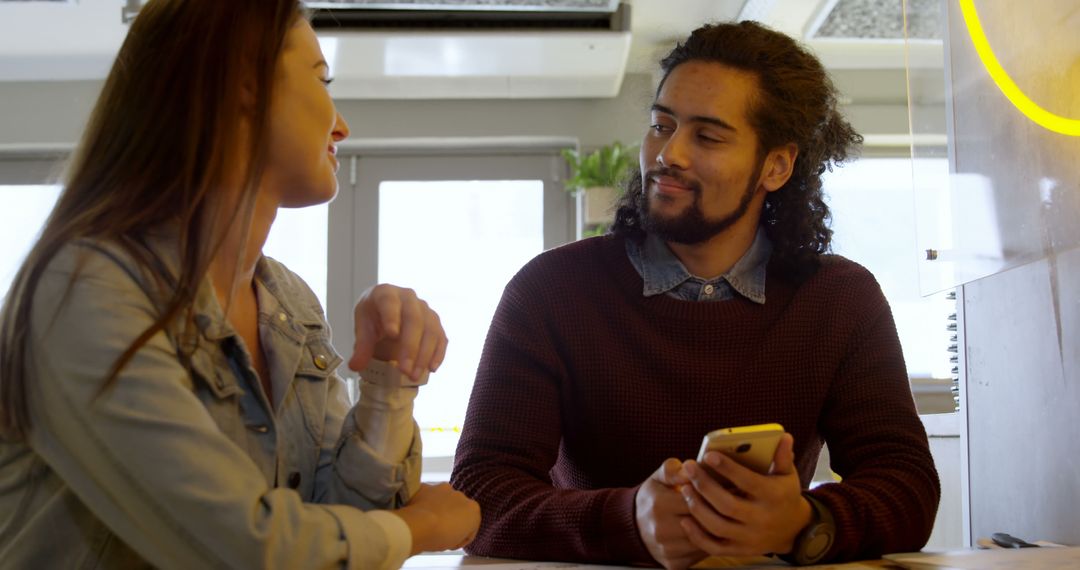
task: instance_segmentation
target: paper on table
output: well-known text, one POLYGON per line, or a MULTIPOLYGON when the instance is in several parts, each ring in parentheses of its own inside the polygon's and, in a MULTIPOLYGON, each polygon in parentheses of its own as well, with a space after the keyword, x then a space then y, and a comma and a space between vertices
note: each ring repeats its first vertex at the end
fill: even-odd
MULTIPOLYGON (((478 570, 643 570, 637 567, 625 566, 600 566, 571 564, 571 562, 529 562, 524 560, 517 562, 498 562, 498 564, 490 564, 478 565, 478 570)), ((803 568, 811 568, 815 570, 881 570, 882 566, 873 564, 863 564, 863 562, 848 562, 848 564, 834 565, 808 566, 803 568)), ((731 570, 754 570, 760 568, 792 568, 781 561, 780 564, 761 565, 715 566, 700 567, 696 566, 691 568, 723 568, 731 570)), ((460 570, 464 567, 454 566, 452 567, 423 567, 429 570, 447 570, 451 569, 460 570)))
POLYGON ((887 559, 910 569, 1001 570, 1074 570, 1080 566, 1080 547, 1052 548, 998 549, 937 554, 929 553, 921 553, 886 555, 887 559))
MULTIPOLYGON (((423 555, 409 558, 404 565, 404 569, 443 570, 461 570, 466 567, 473 567, 477 570, 640 570, 640 568, 616 566, 605 566, 557 562, 520 561, 456 555, 423 555)), ((717 568, 755 570, 771 568, 791 568, 788 564, 774 558, 760 557, 747 558, 719 557, 711 557, 693 567, 700 569, 713 569, 717 568)), ((824 565, 805 567, 819 570, 880 570, 883 566, 877 562, 855 562, 846 564, 824 565)))
MULTIPOLYGON (((478 570, 574 570, 617 570, 621 567, 588 565, 562 562, 552 562, 522 561, 457 555, 422 555, 409 558, 402 567, 406 569, 441 570, 460 570, 466 567, 474 567, 478 570)), ((627 567, 627 570, 640 570, 627 567)))

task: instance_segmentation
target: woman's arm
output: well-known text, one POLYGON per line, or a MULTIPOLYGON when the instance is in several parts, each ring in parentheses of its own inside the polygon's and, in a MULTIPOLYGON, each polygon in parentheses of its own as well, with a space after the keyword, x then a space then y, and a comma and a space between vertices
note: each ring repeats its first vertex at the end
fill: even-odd
POLYGON ((349 410, 343 381, 335 377, 331 379, 323 441, 316 476, 316 501, 323 503, 346 503, 365 509, 392 509, 404 506, 418 490, 420 482, 422 448, 418 430, 412 415, 417 389, 384 386, 361 382, 360 400, 349 410))
POLYGON ((29 397, 34 424, 28 440, 34 449, 107 527, 154 566, 165 568, 225 567, 250 568, 345 567, 356 568, 397 567, 409 553, 409 545, 392 544, 378 519, 396 522, 395 516, 385 512, 366 513, 349 506, 305 504, 294 490, 271 488, 250 457, 222 433, 193 391, 193 381, 164 333, 155 334, 120 373, 114 385, 99 395, 103 380, 116 359, 157 316, 156 309, 123 265, 114 258, 92 250, 65 299, 76 252, 72 247, 55 260, 39 285, 33 309, 29 397))

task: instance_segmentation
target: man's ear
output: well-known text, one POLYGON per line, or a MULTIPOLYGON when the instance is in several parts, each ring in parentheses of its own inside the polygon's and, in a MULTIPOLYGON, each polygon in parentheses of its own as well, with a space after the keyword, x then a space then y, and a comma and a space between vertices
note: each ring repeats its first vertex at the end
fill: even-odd
POLYGON ((768 192, 772 192, 781 188, 791 177, 798 154, 798 147, 793 142, 770 150, 765 159, 761 177, 760 186, 768 192))

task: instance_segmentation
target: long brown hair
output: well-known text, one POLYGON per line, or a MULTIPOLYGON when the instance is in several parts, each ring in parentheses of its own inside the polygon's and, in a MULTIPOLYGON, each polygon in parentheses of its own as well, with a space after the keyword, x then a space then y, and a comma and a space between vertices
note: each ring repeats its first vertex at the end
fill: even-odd
POLYGON ((0 313, 0 435, 9 440, 21 440, 31 426, 26 393, 31 313, 36 288, 49 262, 66 245, 83 238, 115 242, 154 273, 141 244, 148 232, 166 225, 175 226, 178 237, 179 268, 177 275, 167 276, 170 285, 156 321, 139 336, 116 361, 101 387, 106 390, 139 348, 174 319, 190 312, 192 301, 229 224, 222 220, 249 225, 256 190, 265 164, 271 84, 288 28, 304 15, 298 0, 150 0, 136 16, 107 78, 79 146, 68 167, 65 186, 39 238, 16 275, 0 313), (226 186, 232 186, 231 204, 241 207, 225 211, 226 186), (239 133, 242 118, 249 124, 246 137, 239 133))
MULTIPOLYGON (((760 221, 773 245, 773 264, 790 279, 800 282, 818 268, 820 255, 829 251, 831 242, 830 213, 822 193, 822 174, 858 151, 863 139, 838 111, 838 92, 820 61, 790 37, 752 21, 743 22, 708 24, 695 30, 659 63, 664 74, 660 87, 674 69, 686 61, 713 61, 754 73, 758 79, 759 93, 753 101, 749 119, 758 136, 761 153, 788 143, 797 144, 798 154, 791 177, 778 191, 768 193, 760 221)), ((630 174, 626 191, 619 201, 612 232, 637 239, 643 237, 642 220, 649 207, 640 172, 630 174)))

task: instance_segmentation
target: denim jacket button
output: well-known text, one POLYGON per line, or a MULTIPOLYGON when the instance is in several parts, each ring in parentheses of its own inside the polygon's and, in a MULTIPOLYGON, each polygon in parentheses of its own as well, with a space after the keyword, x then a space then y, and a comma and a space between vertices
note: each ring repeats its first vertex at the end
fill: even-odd
POLYGON ((291 472, 288 477, 287 482, 288 487, 292 489, 298 489, 301 483, 301 477, 300 473, 296 472, 291 472))
POLYGON ((320 370, 326 370, 328 364, 328 360, 326 356, 322 354, 318 354, 313 357, 313 362, 316 367, 320 370))
POLYGON ((277 316, 280 322, 286 322, 288 319, 287 315, 283 312, 280 312, 277 316))

